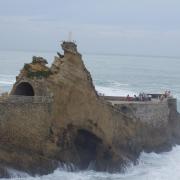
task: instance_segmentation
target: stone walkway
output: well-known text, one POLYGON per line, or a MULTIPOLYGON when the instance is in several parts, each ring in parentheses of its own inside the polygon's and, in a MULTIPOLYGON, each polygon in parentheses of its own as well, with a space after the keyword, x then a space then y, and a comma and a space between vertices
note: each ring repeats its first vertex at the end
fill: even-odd
POLYGON ((118 104, 154 104, 163 103, 167 101, 167 99, 165 99, 162 101, 161 101, 158 99, 153 99, 150 101, 122 101, 110 100, 106 100, 109 102, 113 105, 118 104))

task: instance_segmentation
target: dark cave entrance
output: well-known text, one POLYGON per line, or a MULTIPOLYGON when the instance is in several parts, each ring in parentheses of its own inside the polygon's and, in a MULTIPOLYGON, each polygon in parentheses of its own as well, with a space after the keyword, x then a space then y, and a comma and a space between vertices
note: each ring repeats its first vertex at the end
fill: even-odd
POLYGON ((14 95, 29 96, 34 96, 34 92, 33 88, 30 84, 26 82, 23 82, 18 85, 17 86, 14 91, 13 94, 14 95))
POLYGON ((83 170, 84 169, 88 168, 89 164, 94 161, 96 160, 97 155, 97 151, 98 147, 102 142, 102 140, 92 133, 86 130, 82 129, 80 129, 79 131, 78 129, 77 135, 75 139, 75 145, 79 155, 80 159, 80 166, 83 170))

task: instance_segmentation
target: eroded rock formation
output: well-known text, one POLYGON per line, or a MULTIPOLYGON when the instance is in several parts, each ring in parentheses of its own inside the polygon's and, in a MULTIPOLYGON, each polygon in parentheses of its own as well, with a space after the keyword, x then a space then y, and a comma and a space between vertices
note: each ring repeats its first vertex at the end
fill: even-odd
MULTIPOLYGON (((10 167, 29 172, 33 174, 38 173, 46 174, 55 169, 61 163, 74 164, 77 168, 86 169, 91 163, 96 170, 105 171, 121 171, 127 163, 131 161, 135 162, 142 150, 149 151, 160 151, 170 149, 174 143, 179 142, 180 132, 179 114, 176 109, 176 101, 172 99, 162 103, 158 104, 144 106, 140 105, 126 105, 126 108, 118 107, 113 106, 101 97, 99 97, 94 87, 91 76, 84 64, 75 44, 71 42, 65 42, 61 45, 65 54, 55 58, 54 62, 50 68, 46 66, 46 61, 42 58, 33 57, 33 62, 24 66, 19 75, 9 97, 0 101, 0 162, 1 166, 10 167)), ((1 170, 0 173, 5 171, 1 170)))

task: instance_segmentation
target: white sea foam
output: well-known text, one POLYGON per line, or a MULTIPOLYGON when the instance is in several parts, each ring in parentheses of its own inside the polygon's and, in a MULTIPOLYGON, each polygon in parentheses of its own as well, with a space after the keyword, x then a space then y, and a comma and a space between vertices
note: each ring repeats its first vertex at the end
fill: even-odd
MULTIPOLYGON (((123 174, 119 173, 114 174, 106 173, 101 173, 93 171, 68 172, 64 170, 58 169, 54 171, 54 173, 48 175, 42 176, 31 177, 26 174, 22 174, 21 179, 22 180, 71 180, 124 180, 171 180, 179 180, 180 178, 180 146, 175 146, 172 151, 164 153, 158 154, 152 153, 148 154, 146 153, 142 153, 139 160, 139 164, 135 166, 128 167, 126 173, 123 174)), ((18 180, 19 178, 20 173, 18 171, 18 175, 14 176, 13 180, 18 180)))
POLYGON ((127 96, 129 94, 130 96, 134 96, 132 95, 136 94, 138 93, 128 90, 122 89, 115 87, 111 88, 113 87, 106 87, 100 86, 96 86, 96 90, 100 93, 108 96, 127 96))
POLYGON ((27 173, 16 170, 9 168, 8 167, 7 172, 12 179, 19 178, 26 178, 30 177, 27 173))

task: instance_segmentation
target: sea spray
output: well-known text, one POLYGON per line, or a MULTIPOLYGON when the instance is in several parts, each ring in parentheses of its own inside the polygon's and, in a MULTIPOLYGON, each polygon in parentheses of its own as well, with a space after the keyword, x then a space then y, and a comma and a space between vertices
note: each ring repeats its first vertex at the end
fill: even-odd
POLYGON ((22 180, 56 180, 70 180, 68 179, 75 180, 133 180, 170 180, 168 179, 175 180, 179 180, 180 178, 180 146, 175 146, 172 151, 160 154, 152 153, 141 153, 141 155, 139 159, 139 163, 136 165, 132 165, 128 167, 125 173, 119 173, 111 174, 106 172, 84 171, 80 171, 70 172, 66 169, 57 169, 51 174, 43 176, 40 176, 32 177, 22 172, 14 171, 13 169, 13 176, 12 180, 19 180, 19 178, 22 180))

